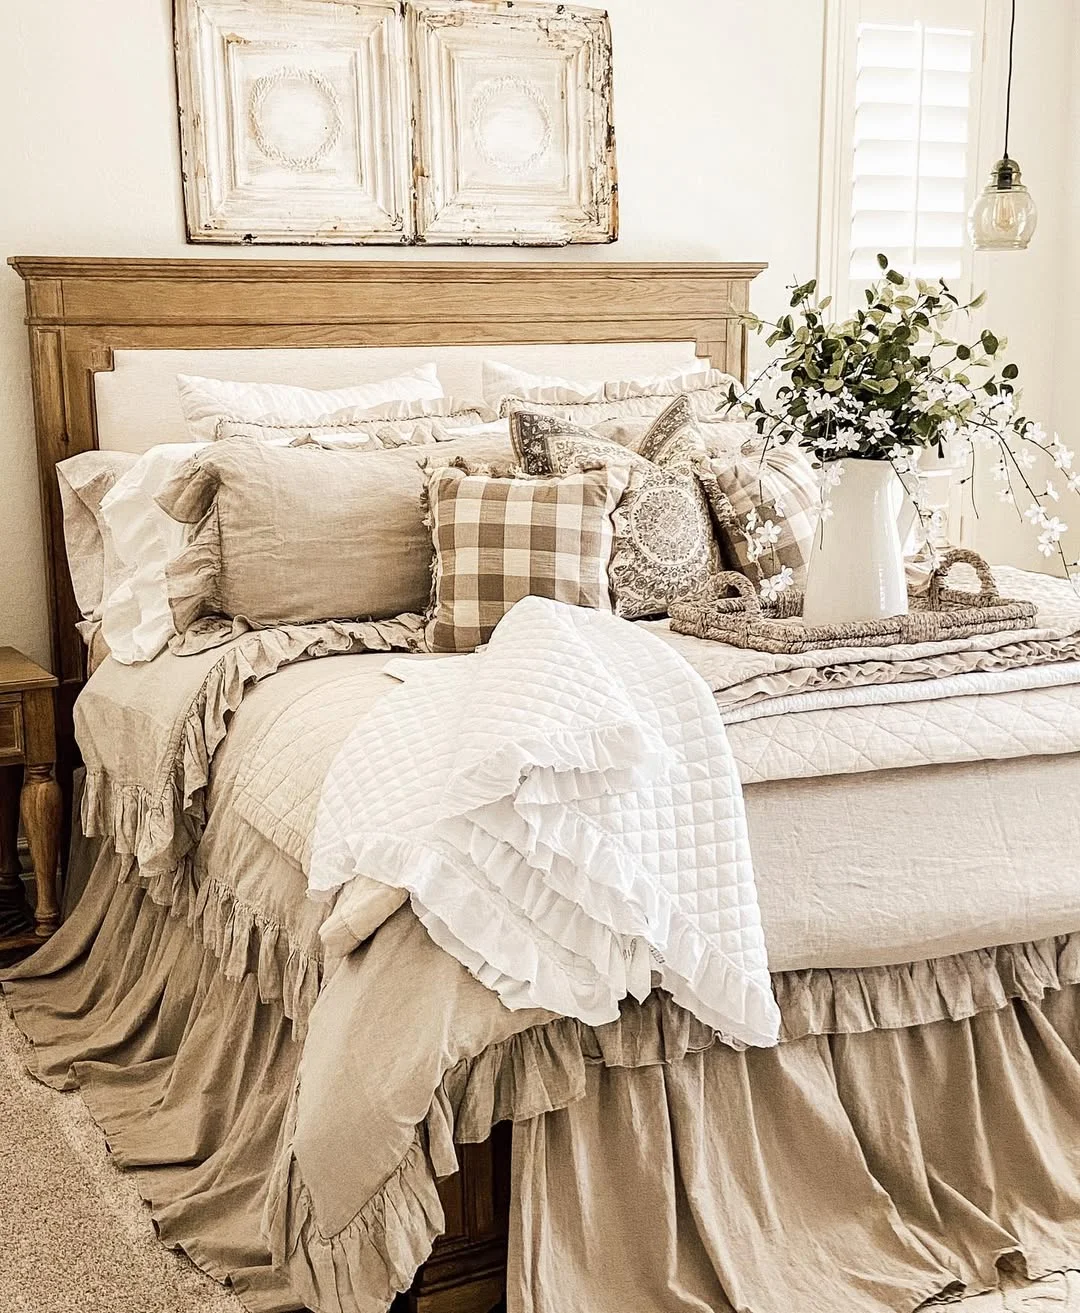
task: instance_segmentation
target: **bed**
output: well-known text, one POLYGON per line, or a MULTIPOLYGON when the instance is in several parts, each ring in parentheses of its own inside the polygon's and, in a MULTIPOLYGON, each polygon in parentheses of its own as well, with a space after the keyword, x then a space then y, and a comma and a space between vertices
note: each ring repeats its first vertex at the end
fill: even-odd
MULTIPOLYGON (((146 668, 104 664, 79 702, 80 744, 88 769, 89 816, 114 851, 88 855, 96 869, 65 930, 5 989, 38 1046, 40 1077, 79 1087, 141 1184, 167 1242, 179 1245, 255 1309, 383 1307, 393 1292, 424 1313, 485 1313, 506 1296, 511 1308, 562 1309, 589 1251, 599 1199, 608 1246, 595 1256, 610 1307, 914 1307, 923 1297, 996 1283, 997 1263, 1018 1257, 1032 1276, 1066 1267, 1080 1253, 1080 820, 1048 802, 1080 781, 1080 705, 1070 676, 1010 683, 981 657, 954 700, 851 699, 816 687, 806 667, 711 671, 716 696, 778 678, 792 701, 789 715, 755 717, 753 696, 727 727, 741 772, 764 926, 786 1041, 777 1050, 732 1051, 656 993, 608 1029, 505 1010, 426 938, 407 908, 325 976, 319 942, 320 913, 303 900, 310 815, 328 765, 351 721, 334 709, 375 705, 390 683, 383 653, 313 656, 327 636, 289 635, 290 656, 260 633, 240 636, 225 662, 215 652, 155 658, 146 668), (121 822, 109 725, 122 722, 127 743, 150 742, 154 715, 190 731, 176 738, 213 746, 185 760, 187 778, 147 773, 180 803, 153 819, 132 802, 121 822), (391 1016, 425 1056, 396 1088, 391 1016), (379 1151, 333 1129, 333 1110, 364 1103, 367 1133, 379 1151), (691 1131, 701 1114, 728 1130, 711 1157, 691 1131), (341 1158, 337 1180, 319 1194, 311 1176, 330 1153, 341 1158), (865 1093, 884 1071, 898 1097, 873 1107, 865 1093), (776 1236, 804 1235, 789 1264, 775 1262, 776 1236), (182 870, 171 844, 197 815, 182 870), (204 1095, 209 1073, 233 1083, 215 1100, 204 1095), (854 742, 850 726, 875 721, 875 741, 854 742), (995 1063, 1015 1076, 1009 1092, 994 1085, 995 1063), (808 1253, 837 1280, 807 1276, 808 1253), (832 754, 827 770, 806 767, 813 752, 832 754), (355 1199, 360 1178, 378 1183, 370 1198, 355 1199), (941 1074, 958 1093, 940 1106, 941 1074), (857 1263, 869 1239, 881 1261, 857 1263), (821 1161, 836 1187, 820 1193, 821 1161), (993 1129, 969 1118, 983 1104, 993 1129)), ((85 678, 53 466, 74 451, 147 443, 145 415, 159 416, 152 441, 167 440, 170 387, 178 370, 332 385, 434 356, 468 396, 480 357, 497 346, 499 356, 547 372, 600 372, 615 362, 680 364, 695 353, 734 375, 745 372, 738 317, 760 266, 15 260, 27 286, 56 667, 61 782, 70 801, 77 754, 75 704, 85 678)), ((1050 612, 1069 610, 1062 592, 1011 576, 1050 612)), ((708 673, 712 655, 693 640, 681 647, 708 673)))

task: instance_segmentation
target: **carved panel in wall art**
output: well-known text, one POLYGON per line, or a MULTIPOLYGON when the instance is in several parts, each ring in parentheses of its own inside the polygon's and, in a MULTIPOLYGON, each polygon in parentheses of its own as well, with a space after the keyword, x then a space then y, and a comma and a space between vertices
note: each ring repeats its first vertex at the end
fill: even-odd
POLYGON ((189 240, 211 242, 268 243, 309 241, 318 243, 403 242, 412 238, 410 161, 406 67, 401 11, 395 0, 176 0, 176 40, 184 183, 189 240))
POLYGON ((407 5, 415 126, 417 238, 423 242, 532 245, 613 241, 617 234, 610 27, 604 11, 538 3, 417 0, 407 5))
POLYGON ((523 0, 190 0, 176 0, 176 45, 188 238, 205 242, 424 243, 537 245, 613 241, 617 230, 610 29, 605 11, 523 0))

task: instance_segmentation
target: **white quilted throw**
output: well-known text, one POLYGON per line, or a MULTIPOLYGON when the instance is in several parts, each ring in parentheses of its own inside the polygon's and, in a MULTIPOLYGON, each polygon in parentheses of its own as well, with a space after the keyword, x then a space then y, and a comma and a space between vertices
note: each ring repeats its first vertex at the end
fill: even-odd
POLYGON ((406 891, 428 933, 512 1008, 539 1007, 596 1025, 616 1019, 621 998, 647 996, 654 971, 675 1000, 735 1045, 772 1045, 778 1038, 779 1014, 771 990, 738 774, 713 694, 693 668, 664 641, 615 616, 529 597, 512 607, 481 654, 437 661, 395 660, 386 669, 405 682, 379 702, 350 735, 326 776, 312 844, 309 879, 312 894, 355 882, 343 898, 388 886, 406 891))

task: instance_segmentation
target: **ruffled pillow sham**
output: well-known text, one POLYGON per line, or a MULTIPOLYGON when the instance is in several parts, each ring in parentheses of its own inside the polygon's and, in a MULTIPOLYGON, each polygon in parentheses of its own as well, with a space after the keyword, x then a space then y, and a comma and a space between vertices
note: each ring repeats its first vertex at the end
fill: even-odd
MULTIPOLYGON (((212 444, 193 458, 160 493, 158 503, 177 524, 191 527, 190 541, 166 567, 168 599, 175 631, 180 634, 206 616, 237 618, 254 627, 336 620, 382 619, 425 610, 430 597, 432 544, 420 504, 425 481, 416 447, 405 447, 358 454, 305 446, 280 446, 234 438, 212 444)), ((442 442, 434 459, 448 462, 456 456, 483 461, 511 459, 509 444, 499 435, 442 442)))
POLYGON ((549 414, 590 427, 604 421, 632 419, 636 417, 657 418, 679 395, 685 395, 693 413, 702 418, 718 414, 729 405, 729 389, 736 381, 723 372, 706 368, 640 379, 615 380, 581 384, 538 376, 518 375, 524 379, 536 379, 535 383, 515 382, 496 395, 491 371, 496 367, 489 361, 485 366, 484 400, 505 416, 520 409, 549 414))
POLYGON ((472 466, 461 459, 441 468, 428 468, 425 495, 435 556, 427 644, 435 652, 470 652, 488 641, 498 622, 516 602, 527 596, 539 596, 594 609, 611 611, 608 570, 614 544, 612 514, 624 491, 631 471, 625 466, 582 468, 564 474, 530 477, 519 470, 472 466))
POLYGON ((430 401, 395 401, 371 408, 351 407, 300 423, 271 416, 258 423, 221 418, 215 427, 215 441, 238 437, 250 440, 298 444, 307 443, 337 450, 378 449, 451 440, 459 431, 499 421, 494 411, 482 403, 468 403, 447 397, 430 401))
POLYGON ((90 644, 97 633, 105 599, 125 575, 125 568, 117 556, 110 529, 102 510, 104 500, 116 484, 137 462, 135 454, 93 450, 79 453, 58 463, 56 469, 63 519, 63 531, 70 578, 81 620, 76 624, 85 643, 90 644))
POLYGON ((195 443, 166 443, 145 451, 116 483, 102 502, 102 516, 122 570, 103 602, 101 622, 102 633, 113 658, 123 664, 134 664, 153 659, 174 633, 165 580, 166 564, 185 547, 190 535, 189 527, 175 523, 158 505, 155 497, 180 469, 209 444, 195 443))
POLYGON ((435 364, 431 363, 381 381, 328 390, 319 390, 283 384, 251 383, 183 375, 177 376, 181 408, 193 439, 197 441, 213 441, 218 422, 223 419, 258 423, 270 417, 289 423, 311 421, 350 407, 370 408, 387 402, 434 400, 444 395, 435 364))
POLYGON ((617 614, 629 618, 665 615, 672 601, 701 590, 721 565, 708 504, 696 473, 696 463, 705 457, 689 402, 680 396, 650 426, 636 452, 554 416, 521 410, 511 415, 511 438, 525 471, 535 475, 564 474, 587 460, 628 471, 627 489, 612 513, 616 540, 608 575, 617 614))

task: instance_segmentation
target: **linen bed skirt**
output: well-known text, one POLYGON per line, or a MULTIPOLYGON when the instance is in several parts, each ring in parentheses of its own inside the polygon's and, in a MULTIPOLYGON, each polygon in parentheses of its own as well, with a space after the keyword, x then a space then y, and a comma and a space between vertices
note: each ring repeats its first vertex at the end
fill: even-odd
POLYGON ((260 998, 259 971, 228 980, 214 951, 135 882, 116 883, 123 863, 107 845, 99 853, 83 897, 57 935, 2 982, 16 1021, 34 1043, 33 1073, 55 1088, 78 1088, 104 1131, 119 1167, 134 1169, 160 1235, 261 1313, 311 1306, 328 1313, 370 1313, 387 1302, 367 1280, 375 1263, 398 1288, 430 1245, 430 1183, 453 1164, 452 1141, 483 1140, 496 1120, 514 1119, 515 1190, 508 1295, 510 1313, 697 1313, 735 1308, 756 1313, 905 1311, 940 1292, 993 1288, 1002 1264, 1017 1263, 1033 1277, 1080 1264, 1080 934, 899 967, 787 973, 773 977, 785 1022, 785 1042, 773 1050, 731 1051, 659 993, 598 1030, 561 1018, 515 1036, 448 1072, 412 1154, 362 1215, 335 1237, 317 1235, 295 1180, 270 1223, 286 1231, 287 1271, 272 1269, 264 1216, 288 1136, 290 1105, 303 1038, 277 1000, 260 998))

